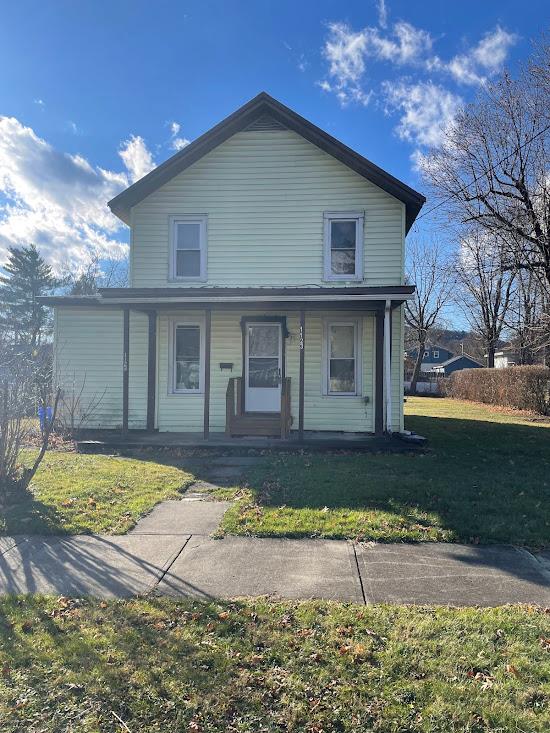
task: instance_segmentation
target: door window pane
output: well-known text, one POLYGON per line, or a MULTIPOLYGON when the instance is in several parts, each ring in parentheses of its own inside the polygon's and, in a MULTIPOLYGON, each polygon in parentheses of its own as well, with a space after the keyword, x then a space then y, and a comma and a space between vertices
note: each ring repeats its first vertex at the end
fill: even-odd
POLYGON ((200 388, 200 326, 177 326, 175 336, 175 345, 174 352, 175 362, 175 390, 189 390, 198 391, 200 388))
POLYGON ((248 369, 248 383, 249 387, 258 388, 274 388, 278 387, 279 381, 279 362, 278 357, 272 358, 265 358, 254 357, 249 358, 248 369))
POLYGON ((249 356, 254 357, 264 357, 279 356, 279 339, 280 329, 278 325, 251 325, 248 332, 249 338, 249 356))

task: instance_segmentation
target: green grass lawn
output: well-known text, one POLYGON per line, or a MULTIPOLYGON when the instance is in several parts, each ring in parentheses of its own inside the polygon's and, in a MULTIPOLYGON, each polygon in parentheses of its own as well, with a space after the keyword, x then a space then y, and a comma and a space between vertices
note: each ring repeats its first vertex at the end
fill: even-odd
POLYGON ((430 450, 424 455, 361 454, 333 455, 314 454, 273 456, 249 475, 248 490, 225 516, 222 530, 228 533, 273 536, 352 538, 383 541, 460 541, 481 543, 510 542, 522 545, 539 546, 550 544, 550 420, 496 410, 489 407, 450 399, 408 398, 406 408, 406 427, 428 437, 430 450))
POLYGON ((470 733, 515 731, 533 733, 550 730, 550 616, 535 607, 506 607, 490 610, 378 606, 369 607, 321 602, 271 603, 262 599, 248 602, 177 602, 161 599, 106 602, 13 597, 0 599, 0 727, 3 733, 100 733, 269 732, 331 733, 348 731, 470 733))
MULTIPOLYGON (((52 451, 47 453, 35 477, 32 487, 32 498, 0 512, 0 533, 10 534, 23 533, 49 534, 102 533, 123 533, 133 526, 139 517, 163 499, 174 498, 193 481, 193 475, 178 467, 162 463, 145 454, 140 458, 133 458, 79 454, 72 452, 52 451)), ((23 460, 31 460, 31 451, 24 453, 23 460)))

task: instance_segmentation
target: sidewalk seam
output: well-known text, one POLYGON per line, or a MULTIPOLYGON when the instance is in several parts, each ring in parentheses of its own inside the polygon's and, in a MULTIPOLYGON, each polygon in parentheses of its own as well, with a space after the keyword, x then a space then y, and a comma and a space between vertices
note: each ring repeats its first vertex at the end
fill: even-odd
POLYGON ((368 605, 365 593, 362 576, 361 575, 359 563, 356 550, 356 545, 354 542, 352 545, 356 568, 359 580, 360 587, 364 605, 368 605))
POLYGON ((149 595, 153 593, 158 587, 165 577, 175 562, 179 557, 191 539, 193 535, 189 535, 182 545, 178 552, 177 552, 163 569, 161 574, 152 585, 145 595, 149 595))

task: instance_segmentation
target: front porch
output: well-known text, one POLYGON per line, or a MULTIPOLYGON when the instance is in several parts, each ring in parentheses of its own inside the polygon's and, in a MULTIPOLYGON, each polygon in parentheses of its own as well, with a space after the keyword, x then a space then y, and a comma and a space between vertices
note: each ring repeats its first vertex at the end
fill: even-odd
POLYGON ((280 451, 294 451, 304 449, 315 451, 351 451, 397 453, 423 452, 425 440, 411 440, 397 436, 383 435, 379 436, 365 433, 340 433, 333 431, 305 431, 301 439, 298 431, 293 431, 284 439, 265 436, 230 437, 222 433, 211 433, 207 439, 202 432, 179 432, 163 433, 132 430, 125 435, 116 430, 107 431, 85 431, 77 442, 78 452, 95 453, 110 452, 114 450, 152 449, 205 449, 240 452, 271 450, 280 451))
POLYGON ((106 392, 96 416, 81 427, 101 429, 108 445, 173 445, 254 448, 306 445, 310 447, 376 449, 374 439, 403 431, 402 384, 403 340, 402 304, 413 292, 412 286, 358 287, 289 288, 185 288, 105 289, 97 297, 48 299, 50 305, 76 306, 80 312, 57 324, 60 335, 78 323, 79 335, 71 340, 63 358, 74 370, 68 376, 86 384, 85 398, 92 401, 106 392), (100 369, 85 373, 91 363, 100 369))

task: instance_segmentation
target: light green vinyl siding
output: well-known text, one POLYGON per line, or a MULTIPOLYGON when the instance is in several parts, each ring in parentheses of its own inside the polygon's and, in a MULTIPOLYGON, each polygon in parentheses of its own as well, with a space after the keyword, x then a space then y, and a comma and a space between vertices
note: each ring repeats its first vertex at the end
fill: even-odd
MULTIPOLYGON (((90 403, 98 403, 83 427, 119 428, 122 421, 122 311, 113 309, 59 308, 56 314, 55 360, 57 380, 64 390, 66 414, 70 404, 78 400, 83 411, 87 411, 90 403)), ((375 389, 374 383, 375 321, 373 314, 359 315, 361 330, 361 396, 323 395, 323 339, 325 321, 357 319, 357 314, 306 311, 305 337, 305 430, 374 431, 375 389)), ((156 425, 160 431, 180 431, 201 432, 203 428, 204 394, 173 394, 170 385, 170 329, 173 322, 205 324, 203 311, 183 311, 158 315, 157 324, 157 402, 156 425)), ((212 312, 210 429, 214 432, 225 431, 225 397, 229 377, 242 375, 241 313, 238 309, 212 312), (220 370, 220 362, 233 363, 233 371, 220 370)), ((145 428, 147 397, 147 316, 132 311, 130 321, 129 428, 145 428)), ((299 316, 297 312, 282 311, 277 315, 286 315, 289 335, 285 342, 286 359, 285 364, 286 375, 291 378, 291 411, 294 429, 298 428, 299 348, 299 316)), ((402 429, 402 315, 399 309, 393 312, 392 383, 393 429, 402 429)), ((253 315, 262 316, 270 313, 258 311, 253 315)))
MULTIPOLYGON (((135 287, 156 287, 180 285, 182 281, 169 282, 169 216, 186 214, 206 214, 208 218, 208 284, 232 286, 279 285, 323 285, 323 211, 364 211, 364 285, 394 285, 403 283, 404 205, 329 155, 291 131, 237 133, 149 196, 132 209, 131 284, 135 287)), ((343 281, 331 284, 346 285, 343 281)))
MULTIPOLYGON (((305 430, 373 431, 374 425, 374 386, 373 382, 374 354, 374 316, 368 315, 362 318, 362 395, 355 397, 326 396, 322 394, 323 352, 322 344, 324 319, 332 319, 329 313, 306 312, 305 388, 305 430), (365 405, 363 396, 369 396, 369 403, 365 405)), ((225 401, 228 379, 232 376, 240 376, 242 372, 242 339, 240 322, 242 314, 238 309, 212 312, 210 427, 212 432, 225 431, 225 401), (220 369, 220 362, 233 363, 233 372, 220 369)), ((170 324, 173 320, 187 322, 203 319, 203 314, 189 313, 173 313, 159 316, 159 358, 158 427, 160 431, 202 431, 204 400, 203 394, 172 394, 169 383, 170 324)), ((286 360, 286 376, 291 377, 291 413, 293 417, 293 430, 298 428, 299 342, 299 313, 282 311, 277 315, 286 315, 289 335, 285 342, 286 360)), ((339 313, 335 318, 340 321, 358 316, 339 313)), ((261 316, 270 314, 259 311, 253 315, 261 316)))
MULTIPOLYGON (((71 411, 76 415, 76 427, 82 414, 89 414, 84 427, 114 428, 120 426, 122 421, 122 369, 123 317, 121 309, 73 308, 62 307, 56 310, 54 355, 56 382, 63 390, 61 409, 67 420, 71 411)), ((134 428, 145 428, 147 390, 147 318, 142 314, 132 312, 130 318, 129 427, 134 428)))

